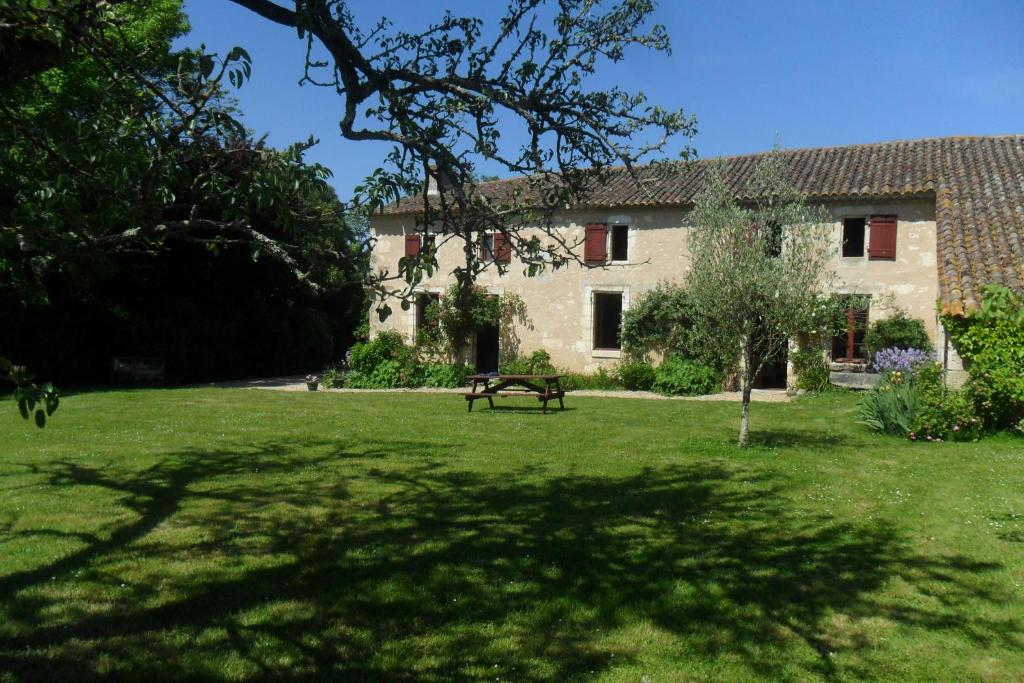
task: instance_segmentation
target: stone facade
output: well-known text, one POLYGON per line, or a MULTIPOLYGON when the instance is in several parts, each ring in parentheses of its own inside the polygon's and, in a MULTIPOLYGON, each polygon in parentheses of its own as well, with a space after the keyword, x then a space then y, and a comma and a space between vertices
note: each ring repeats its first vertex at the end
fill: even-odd
MULTIPOLYGON (((515 330, 522 353, 544 348, 558 367, 587 372, 616 364, 621 352, 593 348, 593 297, 596 292, 620 292, 624 312, 638 296, 662 282, 681 282, 690 262, 687 241, 690 229, 685 223, 686 209, 682 207, 568 211, 557 217, 555 227, 570 241, 582 241, 586 223, 628 226, 628 260, 599 267, 570 266, 527 278, 514 259, 502 277, 495 268, 482 274, 477 283, 493 293, 515 292, 524 299, 532 326, 515 330)), ((835 220, 833 237, 837 252, 834 265, 838 277, 835 291, 872 295, 870 319, 887 316, 896 306, 923 320, 937 349, 945 348, 935 305, 939 296, 936 251, 935 202, 929 199, 910 199, 899 201, 832 203, 826 205, 835 220), (843 218, 894 215, 898 216, 895 260, 872 260, 866 257, 839 257, 843 218)), ((398 259, 404 255, 404 235, 415 230, 415 215, 393 214, 374 217, 370 225, 376 241, 372 257, 373 270, 397 271, 398 259)), ((462 260, 461 241, 439 241, 439 271, 421 284, 424 292, 444 292, 451 284, 449 272, 462 260)), ((382 323, 371 314, 371 331, 394 329, 411 338, 415 335, 416 317, 415 306, 405 311, 392 301, 393 315, 382 323)))

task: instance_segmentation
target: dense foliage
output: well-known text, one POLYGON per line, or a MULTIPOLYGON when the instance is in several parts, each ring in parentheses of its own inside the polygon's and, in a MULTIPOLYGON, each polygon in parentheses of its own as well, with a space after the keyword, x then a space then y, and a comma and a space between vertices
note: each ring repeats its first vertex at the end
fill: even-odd
POLYGON ((654 381, 652 387, 654 391, 668 395, 704 395, 716 393, 721 389, 722 377, 720 373, 713 368, 694 360, 675 356, 669 356, 656 368, 654 381))
POLYGON ((904 349, 916 349, 929 353, 933 348, 922 320, 909 317, 905 311, 897 310, 891 316, 873 321, 868 327, 864 339, 864 346, 869 358, 874 358, 877 353, 883 349, 889 348, 904 349))
POLYGON ((635 299, 624 313, 622 323, 622 337, 623 351, 629 356, 643 360, 653 353, 665 356, 673 353, 682 355, 691 348, 688 339, 692 326, 691 303, 682 285, 660 282, 655 288, 643 293, 635 299))
POLYGON ((349 371, 342 374, 332 370, 325 374, 325 386, 371 389, 427 387, 457 387, 466 384, 466 376, 473 373, 472 366, 460 363, 436 362, 423 357, 421 348, 407 344, 400 333, 393 331, 382 331, 371 340, 354 344, 348 353, 347 362, 349 371))
POLYGON ((861 398, 859 406, 861 423, 873 431, 906 437, 912 440, 933 442, 975 440, 981 435, 983 424, 975 412, 973 404, 966 392, 952 390, 945 387, 941 365, 929 360, 914 364, 910 370, 893 370, 883 374, 878 384, 861 398))
POLYGON ((59 48, 47 69, 22 68, 13 61, 2 64, 0 124, 0 318, 0 347, 10 358, 62 383, 107 381, 112 356, 158 356, 166 360, 168 380, 187 381, 303 371, 321 364, 346 342, 365 304, 360 282, 366 269, 361 222, 346 213, 326 181, 328 170, 303 161, 308 143, 277 151, 252 138, 242 127, 226 93, 226 83, 238 88, 252 71, 247 52, 235 48, 222 57, 200 51, 172 51, 171 42, 188 28, 179 0, 145 0, 133 3, 37 3, 15 0, 4 6, 4 50, 41 40, 59 48))
POLYGON ((830 364, 825 354, 820 349, 808 348, 801 348, 790 353, 789 360, 793 365, 796 376, 796 388, 806 391, 820 392, 830 390, 832 386, 830 380, 830 364))
POLYGON ((982 308, 967 318, 947 317, 944 322, 956 348, 966 362, 970 375, 966 390, 987 427, 1009 429, 1019 432, 1024 431, 1024 303, 1021 296, 1004 287, 992 285, 985 288, 982 308))
POLYGON ((647 391, 651 390, 656 380, 656 370, 651 364, 643 361, 634 361, 626 360, 618 365, 615 372, 615 377, 624 389, 635 391, 647 391))
POLYGON ((522 375, 535 374, 554 374, 558 372, 552 364, 550 354, 543 350, 536 350, 528 356, 520 356, 503 361, 500 365, 500 370, 502 374, 518 374, 522 375))

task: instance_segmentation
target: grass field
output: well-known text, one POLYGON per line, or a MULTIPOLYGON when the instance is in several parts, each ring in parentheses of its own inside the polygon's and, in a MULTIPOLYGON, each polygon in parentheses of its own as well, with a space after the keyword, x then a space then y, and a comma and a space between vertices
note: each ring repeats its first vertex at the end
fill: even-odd
POLYGON ((753 447, 744 452, 732 446, 738 422, 737 404, 568 397, 566 411, 467 410, 458 396, 418 394, 366 395, 204 389, 87 393, 67 398, 44 431, 21 420, 11 401, 0 416, 0 681, 118 678, 397 680, 724 680, 1022 680, 1024 676, 1024 440, 1000 437, 973 444, 927 445, 871 436, 855 424, 855 397, 841 394, 753 407, 753 447))

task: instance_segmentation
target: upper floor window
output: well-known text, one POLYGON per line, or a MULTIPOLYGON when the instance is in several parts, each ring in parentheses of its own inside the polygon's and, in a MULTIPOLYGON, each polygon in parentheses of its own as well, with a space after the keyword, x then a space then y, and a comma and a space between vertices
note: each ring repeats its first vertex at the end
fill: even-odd
POLYGON ((611 260, 621 262, 628 261, 629 256, 628 252, 629 244, 628 234, 629 230, 627 225, 613 225, 611 229, 611 260))
POLYGON ((896 248, 898 217, 894 215, 874 215, 870 217, 868 255, 870 259, 896 260, 896 248))
POLYGON ((866 221, 864 217, 849 217, 843 219, 842 246, 841 256, 846 258, 855 257, 863 257, 864 253, 866 221))
POLYGON ((484 261, 490 261, 494 259, 494 234, 487 234, 483 236, 481 244, 480 258, 484 261))
POLYGON ((609 229, 608 225, 603 223, 594 223, 585 225, 584 260, 589 263, 596 264, 608 262, 625 262, 629 260, 629 225, 614 225, 609 229))
POLYGON ((505 234, 499 232, 484 234, 481 244, 480 258, 484 261, 492 261, 505 264, 509 263, 511 259, 511 244, 505 234))

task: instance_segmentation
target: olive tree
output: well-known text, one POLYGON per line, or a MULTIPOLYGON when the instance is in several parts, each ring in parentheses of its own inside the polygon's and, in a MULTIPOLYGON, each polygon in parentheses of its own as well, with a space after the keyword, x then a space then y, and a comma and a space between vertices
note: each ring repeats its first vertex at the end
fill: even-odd
POLYGON ((742 414, 738 442, 742 448, 748 445, 751 387, 766 362, 781 357, 792 337, 812 328, 821 306, 821 294, 834 276, 829 265, 833 252, 828 214, 822 207, 809 205, 803 195, 786 182, 784 156, 776 150, 760 159, 746 186, 738 187, 734 180, 726 177, 726 166, 710 166, 704 187, 696 199, 689 219, 691 263, 685 282, 695 314, 692 343, 708 349, 733 348, 739 356, 739 380, 742 393, 742 414))

